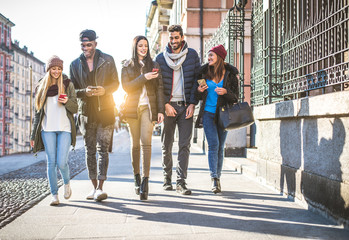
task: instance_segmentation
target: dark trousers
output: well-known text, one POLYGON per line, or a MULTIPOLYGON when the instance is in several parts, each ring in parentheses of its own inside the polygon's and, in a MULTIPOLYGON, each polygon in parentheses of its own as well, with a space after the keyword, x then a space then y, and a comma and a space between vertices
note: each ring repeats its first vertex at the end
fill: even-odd
POLYGON ((193 117, 185 120, 187 106, 181 104, 171 103, 177 112, 176 117, 168 117, 165 113, 164 124, 164 128, 162 134, 162 146, 163 160, 162 164, 163 168, 164 176, 171 179, 172 173, 173 162, 172 153, 172 148, 174 140, 176 125, 178 126, 179 139, 178 144, 179 149, 178 152, 177 170, 176 168, 177 176, 177 182, 183 182, 187 177, 188 162, 189 158, 190 150, 190 143, 192 135, 193 121, 193 117))
POLYGON ((88 175, 91 180, 97 179, 100 180, 107 180, 107 173, 109 161, 109 154, 108 152, 111 136, 114 129, 114 124, 103 127, 101 124, 93 123, 90 124, 86 124, 86 130, 84 136, 83 134, 85 145, 85 151, 86 163, 88 170, 88 175), (97 163, 96 154, 98 151, 98 165, 97 163))

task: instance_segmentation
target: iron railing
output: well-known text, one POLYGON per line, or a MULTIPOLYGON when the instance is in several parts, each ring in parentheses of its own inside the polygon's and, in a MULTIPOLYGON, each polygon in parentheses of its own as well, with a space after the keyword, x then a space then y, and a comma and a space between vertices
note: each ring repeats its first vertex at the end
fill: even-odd
MULTIPOLYGON (((259 0, 252 0, 252 58, 251 81, 251 105, 262 105, 284 100, 294 99, 310 95, 343 90, 349 86, 349 0, 271 0, 267 1, 259 0)), ((240 98, 244 99, 244 64, 243 58, 244 52, 244 23, 250 19, 245 19, 244 8, 238 8, 236 2, 242 1, 235 1, 234 6, 228 13, 226 18, 217 31, 205 45, 205 62, 207 58, 207 51, 218 44, 224 45, 228 52, 227 61, 234 65, 239 61, 241 94, 240 98), (236 58, 238 51, 240 54, 238 59, 236 58)))
POLYGON ((299 98, 316 92, 316 94, 343 90, 349 81, 349 44, 348 40, 349 22, 349 0, 334 0, 269 0, 269 6, 263 6, 263 1, 253 1, 253 18, 252 22, 253 34, 253 63, 251 77, 252 90, 251 95, 251 104, 256 105, 268 104, 276 101, 299 98))
POLYGON ((225 20, 221 24, 217 31, 213 35, 210 40, 205 43, 204 52, 204 62, 207 62, 208 52, 212 47, 222 44, 226 49, 228 53, 225 60, 229 63, 235 66, 239 62, 240 97, 239 95, 240 101, 243 101, 245 97, 244 94, 244 88, 251 86, 245 84, 244 61, 244 52, 245 28, 244 26, 246 21, 251 21, 245 18, 245 6, 247 1, 234 1, 234 5, 228 12, 225 20))

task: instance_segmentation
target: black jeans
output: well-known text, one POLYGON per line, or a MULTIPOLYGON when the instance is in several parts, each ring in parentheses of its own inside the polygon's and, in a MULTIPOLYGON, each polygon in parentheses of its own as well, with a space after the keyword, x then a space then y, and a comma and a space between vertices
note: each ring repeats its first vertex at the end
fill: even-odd
POLYGON ((189 158, 190 150, 190 143, 192 135, 193 121, 193 117, 185 120, 186 114, 186 110, 188 105, 181 104, 171 103, 171 106, 173 106, 177 112, 176 117, 168 117, 165 113, 164 124, 164 128, 162 134, 162 143, 163 163, 162 161, 164 176, 171 179, 172 173, 173 162, 172 155, 172 150, 176 125, 178 126, 179 139, 178 144, 179 149, 178 152, 178 159, 176 173, 177 171, 177 182, 184 182, 187 177, 188 162, 189 158))

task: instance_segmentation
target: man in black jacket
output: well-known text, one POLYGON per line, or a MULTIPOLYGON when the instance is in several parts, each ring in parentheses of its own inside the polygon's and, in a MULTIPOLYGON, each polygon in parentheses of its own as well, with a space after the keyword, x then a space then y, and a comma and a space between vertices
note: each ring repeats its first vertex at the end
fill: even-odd
POLYGON ((109 155, 108 150, 112 133, 114 129, 115 118, 114 111, 115 105, 112 94, 117 90, 119 83, 117 71, 113 57, 104 53, 97 49, 96 34, 94 30, 85 30, 80 33, 81 48, 83 53, 70 64, 70 76, 76 90, 79 106, 78 117, 79 127, 85 142, 86 161, 89 177, 93 185, 93 189, 86 198, 100 201, 107 198, 107 193, 103 191, 103 184, 106 179, 109 160, 109 155), (98 152, 98 167, 97 169, 96 152, 98 152))
POLYGON ((194 109, 197 102, 194 96, 195 90, 195 82, 200 66, 200 61, 197 53, 194 49, 188 48, 187 44, 184 40, 183 31, 180 25, 173 25, 169 27, 169 43, 165 51, 156 57, 156 62, 158 62, 161 68, 163 80, 163 84, 165 104, 165 113, 164 126, 162 138, 164 182, 163 186, 164 190, 172 190, 172 184, 171 182, 173 162, 172 157, 172 147, 174 140, 174 136, 176 125, 178 126, 179 138, 178 146, 179 144, 177 171, 177 181, 176 188, 177 192, 186 195, 191 195, 191 190, 186 187, 186 182, 189 156, 190 152, 190 143, 192 135, 194 109))

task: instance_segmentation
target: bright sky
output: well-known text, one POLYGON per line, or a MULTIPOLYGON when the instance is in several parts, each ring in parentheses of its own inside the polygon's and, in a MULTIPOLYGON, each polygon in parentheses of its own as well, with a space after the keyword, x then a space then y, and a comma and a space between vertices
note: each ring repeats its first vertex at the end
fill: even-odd
MULTIPOLYGON (((79 40, 79 33, 85 29, 92 29, 96 31, 98 38, 98 49, 113 56, 120 76, 121 68, 120 62, 131 57, 132 45, 132 41, 135 35, 145 35, 145 24, 147 12, 150 6, 151 0, 62 0, 58 1, 48 0, 0 0, 0 13, 11 20, 15 25, 12 29, 12 41, 19 40, 20 47, 27 46, 29 52, 33 50, 35 58, 36 57, 45 63, 51 55, 58 55, 64 62, 64 67, 63 72, 69 74, 69 64, 82 53, 79 40)), ((123 92, 118 91, 115 95, 116 101, 119 102, 123 99, 123 92)))

